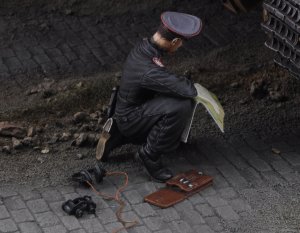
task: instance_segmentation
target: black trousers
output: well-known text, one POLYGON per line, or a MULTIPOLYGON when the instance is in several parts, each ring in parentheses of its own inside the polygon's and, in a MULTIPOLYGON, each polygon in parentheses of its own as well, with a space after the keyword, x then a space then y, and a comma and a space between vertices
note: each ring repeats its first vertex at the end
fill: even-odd
POLYGON ((116 116, 117 125, 121 133, 133 143, 138 144, 144 144, 148 151, 157 154, 167 153, 176 149, 180 143, 180 138, 189 118, 192 114, 193 100, 189 99, 180 98, 164 96, 158 96, 134 109, 124 116, 116 116))

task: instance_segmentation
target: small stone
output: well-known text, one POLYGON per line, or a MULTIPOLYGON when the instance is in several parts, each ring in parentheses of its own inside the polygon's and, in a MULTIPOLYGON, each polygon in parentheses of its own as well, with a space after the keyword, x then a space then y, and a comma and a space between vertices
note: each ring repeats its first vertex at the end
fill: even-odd
POLYGON ((44 159, 40 157, 37 158, 37 159, 39 163, 43 163, 44 161, 44 159))
POLYGON ((83 154, 79 154, 81 153, 77 154, 77 158, 81 160, 84 158, 83 154))
POLYGON ((98 125, 100 125, 104 123, 104 118, 100 117, 99 117, 98 121, 98 125))
POLYGON ((99 136, 96 134, 88 134, 87 136, 87 140, 88 144, 93 145, 95 145, 98 141, 100 137, 101 136, 99 136))
POLYGON ((50 151, 51 150, 47 147, 42 150, 41 151, 42 154, 48 154, 50 151))
POLYGON ((73 118, 75 122, 75 123, 79 123, 84 121, 88 121, 87 120, 89 116, 87 113, 83 112, 76 112, 78 113, 74 114, 73 118))
POLYGON ((269 94, 271 100, 275 102, 282 102, 287 100, 287 97, 280 93, 281 92, 275 91, 270 91, 269 94))
POLYGON ((70 9, 66 9, 65 12, 66 15, 70 15, 74 12, 70 9))
POLYGON ((83 133, 81 133, 76 140, 76 146, 80 146, 79 147, 84 145, 87 141, 87 134, 83 133))
POLYGON ((272 148, 272 152, 275 154, 280 155, 281 153, 281 151, 280 150, 276 148, 272 148))
POLYGON ((256 80, 252 82, 250 88, 250 92, 251 96, 255 98, 260 99, 264 98, 268 93, 267 91, 267 87, 264 81, 265 80, 259 79, 261 80, 256 80))
POLYGON ((20 142, 25 146, 31 146, 33 143, 32 137, 26 137, 20 142))
POLYGON ((91 120, 93 120, 97 121, 98 119, 98 114, 96 113, 91 113, 90 116, 91 120))
POLYGON ((117 80, 121 79, 122 75, 122 72, 120 71, 115 73, 115 78, 119 79, 117 80))
POLYGON ((7 136, 15 137, 16 138, 24 138, 26 136, 27 132, 27 130, 25 128, 12 123, 6 122, 0 122, 0 135, 7 136))
POLYGON ((42 23, 40 26, 40 27, 42 30, 49 29, 49 25, 46 23, 42 23))
POLYGON ((61 137, 60 136, 60 141, 65 141, 63 142, 70 140, 72 136, 70 133, 63 133, 61 137))
POLYGON ((84 124, 80 127, 79 132, 85 132, 90 130, 90 128, 88 124, 84 124))
POLYGON ((20 149, 24 146, 23 145, 20 140, 17 139, 13 137, 12 139, 12 143, 13 149, 20 149))
POLYGON ((34 149, 32 150, 36 151, 40 150, 40 147, 37 146, 32 148, 34 149))
POLYGON ((230 84, 230 87, 234 88, 238 88, 240 84, 238 82, 234 82, 230 84))
POLYGON ((79 88, 83 87, 83 83, 81 82, 80 82, 76 84, 76 87, 79 88))
POLYGON ((188 79, 190 80, 192 78, 192 74, 191 70, 185 70, 183 75, 188 79))
POLYGON ((11 147, 9 146, 3 146, 2 149, 2 151, 8 154, 12 153, 11 152, 11 147))
POLYGON ((44 91, 43 90, 42 97, 42 98, 46 99, 51 97, 55 95, 56 93, 53 89, 49 89, 44 91))
POLYGON ((36 132, 41 133, 44 131, 44 128, 40 126, 37 126, 36 128, 36 132))
POLYGON ((54 134, 48 142, 48 144, 54 144, 59 140, 60 136, 59 134, 54 134))
POLYGON ((27 132, 27 136, 29 137, 33 137, 35 135, 36 131, 34 127, 29 127, 28 131, 27 132))

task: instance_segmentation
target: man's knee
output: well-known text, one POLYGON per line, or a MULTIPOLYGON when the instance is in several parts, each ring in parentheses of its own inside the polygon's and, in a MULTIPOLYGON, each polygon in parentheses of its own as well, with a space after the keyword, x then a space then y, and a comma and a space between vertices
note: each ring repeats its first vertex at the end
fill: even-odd
POLYGON ((169 113, 174 114, 175 114, 179 116, 185 116, 189 115, 192 111, 193 105, 193 100, 189 99, 176 99, 172 101, 170 101, 171 112, 169 113))

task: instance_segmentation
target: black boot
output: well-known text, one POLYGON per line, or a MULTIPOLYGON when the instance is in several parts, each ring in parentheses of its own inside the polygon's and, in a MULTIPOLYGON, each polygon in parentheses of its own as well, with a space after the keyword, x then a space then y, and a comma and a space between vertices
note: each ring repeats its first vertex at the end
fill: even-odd
POLYGON ((103 130, 100 136, 100 138, 97 145, 96 154, 96 159, 105 162, 108 160, 109 155, 112 150, 123 145, 127 143, 127 140, 120 132, 115 121, 111 118, 109 118, 106 122, 103 127, 103 130))
POLYGON ((173 175, 171 171, 167 168, 163 166, 160 156, 159 156, 155 154, 148 154, 142 146, 141 149, 137 152, 137 156, 141 161, 144 165, 148 173, 151 177, 153 179, 158 182, 165 182, 173 177, 173 175))

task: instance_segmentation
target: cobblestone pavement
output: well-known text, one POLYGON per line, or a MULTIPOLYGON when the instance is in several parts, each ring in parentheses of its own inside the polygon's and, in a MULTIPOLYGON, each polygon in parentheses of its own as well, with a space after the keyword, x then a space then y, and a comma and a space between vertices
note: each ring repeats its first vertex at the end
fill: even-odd
MULTIPOLYGON (((166 158, 172 170, 179 172, 194 168, 214 176, 214 185, 174 207, 166 209, 159 209, 143 202, 143 197, 161 187, 161 185, 148 180, 144 173, 129 172, 130 185, 122 195, 127 204, 123 215, 130 220, 138 219, 138 226, 126 232, 148 232, 167 233, 174 232, 208 233, 217 232, 256 232, 261 233, 300 232, 299 177, 300 165, 300 132, 291 132, 290 136, 271 137, 263 138, 255 134, 234 135, 227 140, 207 138, 198 141, 184 152, 185 156, 176 158, 166 158), (280 155, 272 153, 272 147, 281 150, 280 155)), ((29 12, 27 18, 12 15, 0 16, 0 25, 7 30, 0 39, 0 77, 9 79, 21 73, 32 74, 41 73, 47 75, 74 73, 91 73, 111 68, 112 63, 117 67, 121 65, 130 49, 139 38, 150 35, 157 27, 159 18, 158 14, 119 18, 109 21, 103 21, 95 16, 81 17, 51 13, 32 19, 29 12)), ((62 185, 57 187, 37 188, 18 186, 0 186, 0 232, 11 232, 34 233, 38 232, 53 233, 69 232, 74 233, 110 232, 121 225, 113 214, 117 208, 116 203, 104 200, 94 194, 88 189, 67 185, 62 185), (66 215, 61 208, 63 201, 87 194, 91 195, 97 204, 97 215, 78 219, 66 215)), ((183 8, 202 17, 206 25, 203 35, 187 46, 181 55, 196 57, 214 48, 223 47, 239 38, 256 33, 263 35, 259 28, 260 11, 241 16, 234 16, 222 10, 217 1, 206 0, 197 5, 188 4, 183 8)), ((101 184, 97 185, 98 189, 105 192, 113 192, 119 180, 108 178, 101 184)))
MULTIPOLYGON (((0 45, 0 77, 4 78, 13 77, 19 74, 31 74, 39 73, 47 75, 74 73, 81 74, 93 73, 105 69, 120 67, 132 47, 140 38, 149 36, 156 30, 159 23, 159 13, 133 16, 122 16, 111 19, 100 19, 96 16, 85 16, 81 17, 50 12, 29 12, 25 15, 6 15, 1 12, 0 21, 1 28, 0 45)), ((223 9, 218 1, 205 0, 201 4, 189 3, 176 9, 199 15, 204 20, 205 26, 202 36, 189 43, 182 53, 188 56, 197 56, 217 47, 221 47, 242 37, 253 34, 264 35, 260 28, 260 9, 247 15, 235 16, 223 9)))
MULTIPOLYGON (((197 146, 193 146, 189 149, 184 149, 186 157, 166 158, 172 170, 179 172, 194 168, 214 176, 214 182, 213 186, 168 209, 160 209, 143 202, 143 197, 161 187, 163 185, 149 181, 145 174, 129 173, 130 182, 128 187, 122 195, 127 204, 123 215, 129 220, 139 220, 139 225, 126 231, 139 233, 144 232, 170 233, 195 232, 203 233, 222 232, 258 232, 263 233, 300 232, 300 211, 299 198, 300 182, 299 175, 300 161, 299 132, 286 136, 262 138, 255 134, 235 135, 230 138, 228 142, 220 139, 198 141, 197 146), (272 153, 272 148, 279 150, 281 154, 272 153)), ((28 233, 43 232, 48 233, 52 232, 59 233, 69 232, 76 233, 109 232, 121 226, 114 215, 117 205, 111 201, 106 201, 99 197, 90 190, 70 185, 60 185, 62 186, 36 189, 28 187, 0 187, 0 232, 17 232, 28 233), (61 208, 63 201, 87 194, 91 195, 97 204, 97 215, 86 215, 80 219, 65 214, 61 208)), ((119 182, 119 179, 106 178, 103 183, 97 185, 98 189, 104 192, 112 193, 119 182)))

